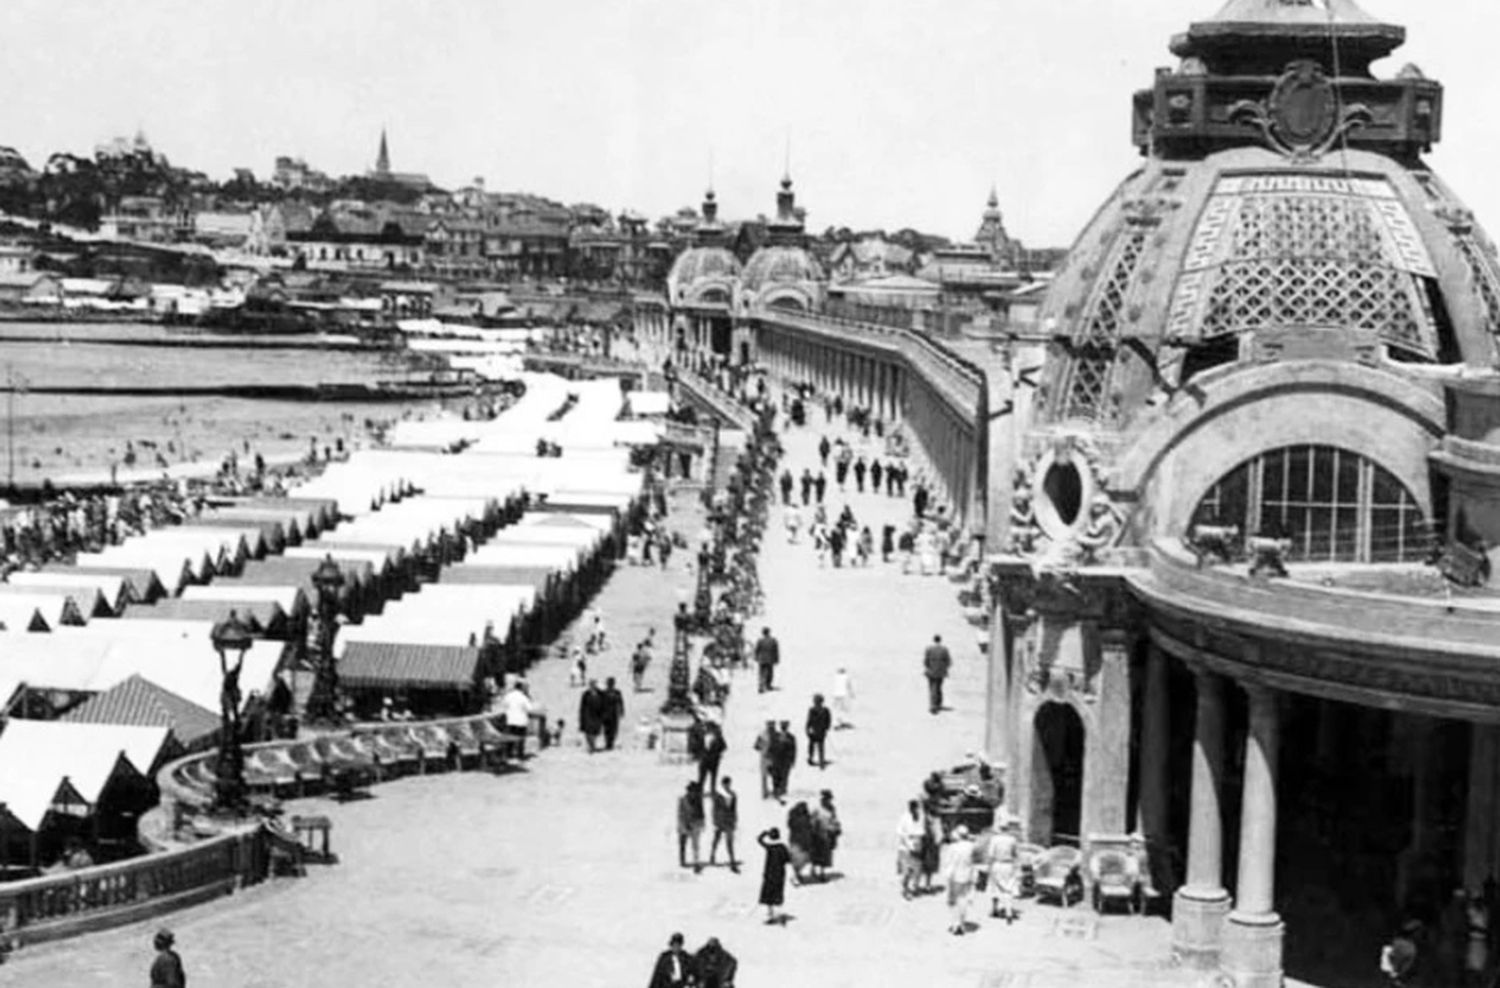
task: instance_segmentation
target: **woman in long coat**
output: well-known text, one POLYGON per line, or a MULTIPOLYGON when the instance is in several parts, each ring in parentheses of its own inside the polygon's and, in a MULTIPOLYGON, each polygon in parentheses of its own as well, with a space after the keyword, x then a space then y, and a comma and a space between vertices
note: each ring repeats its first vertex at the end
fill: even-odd
POLYGON ((765 851, 765 858, 762 882, 758 902, 768 908, 767 924, 777 922, 777 909, 784 903, 786 869, 790 861, 790 853, 786 844, 782 842, 779 830, 773 827, 758 835, 757 841, 765 851))
POLYGON ((801 884, 803 880, 803 870, 813 861, 812 854, 815 837, 813 823, 810 811, 805 801, 799 801, 789 810, 787 822, 787 839, 794 884, 801 884))
POLYGON ((815 877, 821 881, 827 881, 827 870, 833 866, 833 857, 841 831, 841 827, 834 804, 831 790, 822 790, 819 806, 812 813, 813 833, 812 864, 815 877))

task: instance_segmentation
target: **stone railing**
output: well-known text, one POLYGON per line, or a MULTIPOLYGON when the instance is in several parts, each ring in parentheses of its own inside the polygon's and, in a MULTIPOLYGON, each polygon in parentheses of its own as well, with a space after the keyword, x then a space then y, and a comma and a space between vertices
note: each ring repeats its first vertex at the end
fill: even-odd
MULTIPOLYGON (((119 862, 0 885, 0 950, 111 928, 209 900, 268 877, 274 837, 263 820, 250 817, 239 823, 189 822, 210 807, 213 800, 213 763, 218 754, 211 749, 174 761, 157 772, 162 803, 140 820, 140 841, 154 852, 119 862), (205 829, 222 831, 201 836, 205 829)), ((495 713, 433 721, 362 723, 334 734, 246 746, 247 774, 253 793, 303 795, 319 787, 337 788, 349 772, 367 768, 363 782, 380 781, 403 773, 489 764, 492 756, 524 753, 524 740, 505 738, 496 725, 499 715, 495 713), (256 767, 257 753, 281 751, 289 757, 278 766, 256 767)))
POLYGON ((264 826, 259 821, 185 847, 105 865, 0 885, 0 949, 64 938, 142 920, 156 914, 202 902, 264 879, 268 872, 268 836, 264 826))

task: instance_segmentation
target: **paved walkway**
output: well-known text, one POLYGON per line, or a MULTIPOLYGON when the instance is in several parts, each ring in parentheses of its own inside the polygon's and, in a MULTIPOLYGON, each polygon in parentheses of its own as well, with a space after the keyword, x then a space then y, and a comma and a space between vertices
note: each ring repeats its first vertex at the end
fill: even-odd
MULTIPOLYGON (((756 695, 753 672, 738 672, 725 723, 730 747, 723 766, 742 792, 739 875, 719 866, 697 875, 677 867, 673 807, 690 769, 663 763, 628 730, 624 750, 589 756, 572 734, 578 693, 566 684, 566 661, 546 660, 531 676, 538 695, 570 724, 569 743, 533 758, 524 771, 497 778, 472 773, 406 779, 375 788, 374 798, 342 806, 310 799, 295 809, 332 815, 341 864, 301 880, 281 880, 170 918, 193 983, 225 988, 341 984, 404 986, 501 983, 599 988, 644 984, 669 932, 681 930, 693 948, 715 935, 741 960, 741 987, 919 985, 923 988, 1045 988, 1086 984, 1155 985, 1168 978, 1166 923, 1030 905, 1014 927, 987 921, 971 937, 948 936, 941 896, 904 902, 894 874, 893 832, 899 810, 929 770, 954 763, 983 740, 984 664, 946 578, 900 575, 898 565, 819 570, 808 545, 786 545, 777 509, 762 561, 766 616, 783 645, 777 692, 756 695), (833 789, 845 829, 831 883, 788 889, 789 926, 767 927, 756 903, 761 857, 753 838, 762 827, 785 824, 785 808, 760 800, 753 735, 765 718, 789 719, 799 728, 812 692, 828 690, 839 664, 854 674, 856 728, 831 735, 826 773, 801 765, 793 772, 791 802, 833 789), (935 632, 950 643, 956 661, 944 713, 928 714, 920 653, 935 632)), ((652 711, 663 695, 675 597, 693 586, 686 553, 676 554, 668 571, 624 566, 599 595, 615 646, 589 673, 617 676, 626 692, 629 720, 652 711), (662 645, 650 674, 652 694, 630 694, 627 653, 651 623, 662 645)), ((21 952, 0 979, 14 984, 101 986, 145 979, 152 923, 21 952)), ((862 525, 902 521, 908 505, 882 496, 851 494, 846 498, 862 525)), ((794 473, 813 460, 818 431, 807 428, 787 437, 794 473)), ((681 511, 672 523, 691 538, 698 524, 696 511, 681 511)), ((831 514, 846 500, 829 486, 831 514)))

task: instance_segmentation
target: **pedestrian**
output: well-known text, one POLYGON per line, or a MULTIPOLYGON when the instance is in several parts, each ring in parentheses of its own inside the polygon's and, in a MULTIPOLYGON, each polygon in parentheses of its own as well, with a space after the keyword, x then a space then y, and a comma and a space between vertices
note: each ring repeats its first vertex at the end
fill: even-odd
POLYGON ((888 523, 883 526, 881 542, 881 553, 883 563, 890 563, 892 554, 895 550, 895 525, 888 523))
POLYGON ((790 853, 787 845, 782 842, 779 828, 773 827, 758 834, 757 842, 765 850, 765 856, 762 880, 758 902, 768 908, 766 924, 785 923, 785 914, 778 915, 778 909, 783 906, 785 899, 786 871, 790 863, 790 853))
POLYGON ((579 728, 585 738, 588 751, 592 754, 597 750, 599 736, 603 729, 606 700, 596 680, 590 680, 587 687, 580 697, 578 719, 579 728))
POLYGON ((817 503, 821 505, 824 501, 828 481, 826 475, 820 471, 814 480, 814 484, 817 503))
POLYGON ((826 468, 829 454, 832 449, 826 434, 821 436, 817 449, 818 449, 821 467, 826 468))
POLYGON ((153 941, 154 947, 157 952, 150 969, 151 988, 185 988, 186 980, 184 968, 180 957, 174 948, 175 940, 174 934, 168 929, 163 928, 156 933, 153 941))
POLYGON ((674 542, 669 532, 664 530, 659 534, 658 541, 658 552, 662 568, 667 570, 674 546, 674 542))
POLYGON ((734 988, 734 982, 737 971, 737 958, 724 949, 717 938, 711 937, 694 956, 694 966, 698 979, 698 988, 734 988))
POLYGON ((960 824, 955 829, 947 849, 944 870, 950 914, 949 932, 955 935, 962 935, 967 932, 969 907, 973 892, 974 878, 974 844, 965 825, 960 824))
POLYGON ((812 849, 814 837, 812 815, 806 801, 798 801, 787 814, 787 843, 790 863, 793 871, 793 883, 799 885, 804 884, 803 872, 812 862, 812 849))
POLYGON ((835 525, 830 530, 827 537, 830 552, 834 568, 842 568, 843 555, 846 545, 845 527, 841 525, 835 525))
POLYGON ((940 635, 934 635, 932 644, 927 647, 924 653, 924 669, 928 684, 930 714, 937 715, 943 707, 943 683, 951 667, 951 657, 948 649, 944 646, 940 635))
POLYGON ((525 681, 518 679, 501 700, 502 718, 506 733, 520 742, 524 754, 524 741, 529 729, 531 719, 534 708, 525 681))
POLYGON ((783 470, 779 480, 782 502, 783 505, 790 505, 791 503, 793 489, 795 482, 794 478, 789 468, 783 470))
POLYGON ((614 749, 620 726, 625 717, 625 708, 623 695, 618 688, 614 677, 608 677, 603 693, 604 699, 602 726, 606 750, 614 749))
POLYGON ((714 830, 710 850, 709 864, 714 865, 721 837, 723 839, 728 857, 729 867, 733 873, 738 873, 740 869, 735 856, 734 839, 738 818, 738 795, 734 790, 730 776, 724 776, 718 787, 712 791, 712 822, 714 830))
POLYGON ((858 562, 860 567, 868 567, 873 553, 873 535, 869 526, 864 526, 860 531, 856 547, 858 562))
POLYGON ((779 662, 779 642, 772 635, 770 627, 764 627, 761 638, 757 640, 754 653, 759 675, 758 684, 758 692, 763 693, 774 689, 773 683, 775 667, 779 662))
POLYGON ((684 951, 684 936, 680 933, 673 933, 669 940, 669 949, 659 954, 648 988, 689 988, 697 983, 696 971, 693 958, 684 951))
POLYGON ((787 540, 789 544, 798 544, 802 518, 800 510, 794 505, 787 508, 784 522, 787 533, 787 540))
POLYGON ((762 799, 770 798, 774 793, 775 763, 775 753, 777 732, 775 721, 767 719, 763 730, 754 743, 755 750, 759 752, 762 799))
POLYGON ((843 830, 835 807, 831 790, 823 789, 820 794, 819 804, 812 812, 813 836, 812 861, 814 877, 820 881, 828 881, 828 871, 833 865, 834 854, 843 830))
POLYGON ((789 721, 784 720, 779 723, 777 732, 772 742, 773 762, 772 770, 773 780, 773 795, 784 804, 789 785, 789 777, 797 759, 797 744, 795 736, 790 730, 789 721))
POLYGON ((631 660, 631 672, 634 691, 638 693, 644 691, 643 679, 651 661, 651 653, 646 641, 642 640, 637 646, 631 660))
POLYGON ((911 531, 904 531, 900 536, 897 544, 901 555, 901 573, 905 575, 910 573, 912 563, 915 552, 915 538, 911 531))
POLYGON ((1478 988, 1484 984, 1483 977, 1488 966, 1490 914, 1487 905, 1479 892, 1471 890, 1467 894, 1466 911, 1466 942, 1463 967, 1465 985, 1478 988))
POLYGON ((807 757, 809 766, 815 766, 822 770, 826 769, 826 737, 832 726, 832 713, 824 704, 823 694, 815 694, 807 714, 805 728, 808 739, 807 757))
POLYGON ((853 725, 851 720, 854 695, 851 676, 845 667, 840 667, 835 673, 831 692, 835 719, 833 730, 851 729, 853 725))
POLYGON ((934 891, 934 880, 941 867, 942 859, 942 832, 941 821, 936 812, 929 805, 924 805, 922 809, 924 830, 920 852, 923 886, 923 892, 930 893, 934 891))
POLYGON ((869 468, 870 487, 872 495, 881 493, 881 488, 883 477, 884 469, 879 459, 873 459, 869 468))
POLYGON ((913 506, 915 516, 920 519, 924 517, 930 500, 930 495, 925 484, 919 484, 913 496, 913 506))
POLYGON ((1020 890, 1019 846, 1017 832, 1019 821, 1003 812, 989 843, 988 866, 988 884, 992 905, 991 918, 1004 918, 1009 926, 1018 918, 1016 903, 1020 890))
POLYGON ((1416 970, 1419 955, 1416 939, 1422 928, 1420 920, 1412 919, 1406 922, 1387 945, 1382 948, 1380 956, 1380 967, 1390 988, 1409 988, 1416 970))
POLYGON ((700 791, 711 792, 717 787, 719 769, 722 757, 727 747, 727 742, 719 725, 710 719, 704 729, 702 745, 698 758, 698 784, 700 791))
POLYGON ((686 786, 684 794, 679 798, 677 808, 677 825, 679 848, 679 865, 684 868, 689 867, 686 857, 687 847, 691 845, 693 856, 692 866, 695 873, 701 873, 702 869, 700 853, 701 836, 704 825, 704 814, 702 793, 697 784, 690 781, 686 786))
POLYGON ((805 507, 810 504, 812 492, 815 482, 812 474, 809 468, 805 468, 800 479, 800 489, 801 503, 805 507))
POLYGON ((853 466, 853 471, 857 493, 863 493, 866 475, 868 468, 866 461, 862 455, 855 462, 853 466))
POLYGON ((587 663, 584 649, 575 643, 570 648, 569 656, 570 658, 569 687, 584 687, 587 682, 587 663))
POLYGON ((909 800, 906 812, 902 814, 897 826, 897 871, 901 881, 901 891, 903 898, 910 899, 918 894, 923 874, 923 844, 928 830, 919 800, 909 800))

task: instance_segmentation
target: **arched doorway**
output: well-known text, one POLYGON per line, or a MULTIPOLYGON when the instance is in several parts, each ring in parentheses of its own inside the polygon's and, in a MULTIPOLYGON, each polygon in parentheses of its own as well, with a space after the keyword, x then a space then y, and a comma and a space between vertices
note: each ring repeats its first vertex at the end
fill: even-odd
POLYGON ((1085 728, 1076 710, 1068 704, 1048 700, 1039 708, 1034 719, 1033 731, 1031 833, 1032 840, 1045 846, 1060 843, 1078 844, 1081 818, 1085 728))

